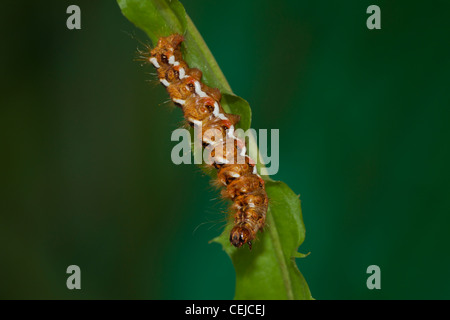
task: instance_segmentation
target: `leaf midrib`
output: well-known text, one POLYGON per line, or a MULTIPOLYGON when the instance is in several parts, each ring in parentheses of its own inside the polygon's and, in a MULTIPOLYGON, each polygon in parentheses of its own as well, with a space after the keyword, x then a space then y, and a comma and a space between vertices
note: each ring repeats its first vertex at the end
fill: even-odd
POLYGON ((273 217, 269 207, 266 218, 268 226, 269 234, 272 240, 273 245, 275 248, 275 252, 285 288, 286 289, 287 299, 294 300, 294 296, 293 292, 292 283, 284 256, 278 232, 275 221, 273 217))

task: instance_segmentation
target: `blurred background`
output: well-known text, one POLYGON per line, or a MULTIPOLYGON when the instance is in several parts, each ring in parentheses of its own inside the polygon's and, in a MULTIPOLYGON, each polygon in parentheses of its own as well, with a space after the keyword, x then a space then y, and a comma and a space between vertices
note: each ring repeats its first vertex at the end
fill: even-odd
MULTIPOLYGON (((193 1, 182 2, 212 51, 235 93, 251 103, 254 129, 280 129, 280 171, 272 178, 284 181, 301 197, 307 238, 298 251, 312 253, 297 263, 316 299, 450 299, 450 168, 450 100, 449 85, 450 59, 448 1, 290 1, 193 1), (368 30, 366 8, 373 3, 381 7, 381 30, 368 30), (381 290, 367 290, 367 266, 375 264, 381 267, 381 290)), ((148 38, 123 17, 115 1, 10 1, 0 10, 1 60, 0 130, 1 134, 0 269, 0 299, 231 299, 234 295, 234 270, 230 260, 218 244, 207 242, 222 232, 224 209, 208 180, 194 165, 175 165, 170 161, 171 132, 181 124, 181 111, 170 107, 165 89, 154 81, 152 66, 143 67, 134 60, 139 42, 148 38), (71 4, 80 5, 82 30, 66 29, 66 8, 71 4), (73 263, 81 268, 81 290, 66 289, 66 268, 73 263)))

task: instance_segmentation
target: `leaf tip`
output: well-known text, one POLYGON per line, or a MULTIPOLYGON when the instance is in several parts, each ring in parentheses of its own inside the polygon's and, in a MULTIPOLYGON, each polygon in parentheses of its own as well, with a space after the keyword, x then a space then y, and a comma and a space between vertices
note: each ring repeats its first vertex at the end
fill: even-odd
POLYGON ((299 252, 295 252, 294 256, 292 257, 297 258, 304 258, 310 255, 312 253, 310 252, 309 252, 305 254, 299 252))

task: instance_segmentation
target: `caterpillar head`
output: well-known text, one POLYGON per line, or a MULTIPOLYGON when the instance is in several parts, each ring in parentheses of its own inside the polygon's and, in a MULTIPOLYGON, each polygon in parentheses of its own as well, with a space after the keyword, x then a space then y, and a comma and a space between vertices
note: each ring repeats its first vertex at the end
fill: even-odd
POLYGON ((251 231, 249 230, 245 227, 239 226, 235 226, 231 231, 230 236, 230 240, 231 244, 238 248, 242 246, 246 243, 248 243, 250 251, 252 246, 251 240, 253 239, 251 231))

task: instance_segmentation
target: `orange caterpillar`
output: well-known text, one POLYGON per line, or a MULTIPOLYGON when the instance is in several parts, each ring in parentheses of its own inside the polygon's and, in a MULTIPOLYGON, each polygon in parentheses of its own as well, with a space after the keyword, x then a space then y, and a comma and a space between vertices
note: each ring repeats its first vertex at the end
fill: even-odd
POLYGON ((258 231, 264 227, 268 203, 268 199, 265 189, 264 182, 257 172, 256 165, 252 159, 246 155, 245 143, 236 137, 234 133, 234 126, 239 120, 240 116, 225 113, 220 104, 221 96, 219 89, 209 87, 201 82, 202 72, 198 69, 189 67, 183 59, 180 49, 180 45, 184 39, 181 35, 176 34, 160 38, 157 45, 146 59, 157 69, 159 80, 166 88, 173 102, 182 109, 186 120, 191 126, 201 126, 201 140, 204 147, 213 149, 211 156, 214 168, 218 169, 217 182, 227 187, 221 192, 223 196, 233 201, 232 209, 234 213, 234 225, 230 234, 230 243, 238 248, 247 243, 250 249, 258 231), (232 147, 225 151, 218 151, 224 149, 226 140, 233 140, 232 147), (239 155, 245 157, 240 163, 229 159, 236 159, 239 155), (211 139, 210 132, 214 132, 213 136, 222 138, 211 139))

